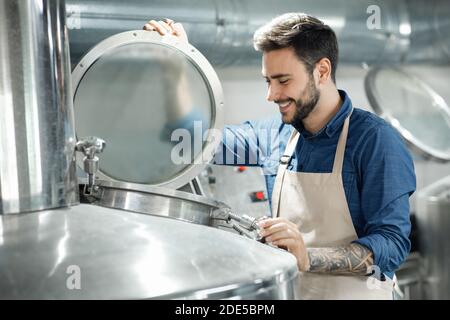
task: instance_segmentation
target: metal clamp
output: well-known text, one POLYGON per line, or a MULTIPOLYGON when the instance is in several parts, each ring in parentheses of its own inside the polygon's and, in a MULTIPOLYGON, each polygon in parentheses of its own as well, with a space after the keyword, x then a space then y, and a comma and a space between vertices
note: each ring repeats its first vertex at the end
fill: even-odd
POLYGON ((231 208, 224 203, 220 203, 219 208, 212 213, 212 220, 221 220, 225 222, 228 226, 236 231, 240 234, 252 239, 259 241, 261 240, 260 231, 261 229, 257 223, 260 219, 245 215, 239 215, 233 212, 231 208))

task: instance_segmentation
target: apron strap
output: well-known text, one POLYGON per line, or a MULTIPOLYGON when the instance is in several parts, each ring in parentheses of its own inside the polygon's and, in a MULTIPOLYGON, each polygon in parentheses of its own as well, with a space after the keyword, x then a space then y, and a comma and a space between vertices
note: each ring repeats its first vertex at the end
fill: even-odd
POLYGON ((279 217, 279 207, 281 195, 282 187, 284 179, 285 173, 296 147, 300 135, 296 129, 294 128, 292 133, 289 139, 285 150, 283 154, 280 159, 280 163, 278 169, 274 185, 272 192, 272 217, 279 217))
POLYGON ((351 114, 352 116, 353 108, 347 117, 344 122, 343 128, 339 137, 338 144, 336 150, 333 166, 332 172, 335 174, 341 175, 342 171, 344 158, 348 132, 349 125, 351 114))

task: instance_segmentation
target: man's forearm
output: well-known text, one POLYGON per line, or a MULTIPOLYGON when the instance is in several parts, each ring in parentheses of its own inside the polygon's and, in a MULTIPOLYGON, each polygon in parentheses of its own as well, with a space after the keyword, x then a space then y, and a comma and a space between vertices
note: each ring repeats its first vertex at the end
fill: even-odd
POLYGON ((373 265, 373 255, 371 251, 365 247, 358 244, 352 243, 347 246, 331 248, 308 248, 308 254, 310 267, 308 272, 347 275, 368 275, 368 268, 373 265))

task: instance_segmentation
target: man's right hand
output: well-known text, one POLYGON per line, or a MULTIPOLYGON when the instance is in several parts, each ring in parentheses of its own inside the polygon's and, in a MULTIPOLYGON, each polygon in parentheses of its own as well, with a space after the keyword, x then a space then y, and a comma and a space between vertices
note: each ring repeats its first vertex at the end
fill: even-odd
POLYGON ((144 25, 143 29, 149 31, 156 31, 161 35, 165 35, 169 34, 178 37, 182 41, 188 43, 188 38, 186 33, 181 23, 176 23, 172 20, 168 19, 164 19, 164 21, 159 21, 151 20, 144 25))

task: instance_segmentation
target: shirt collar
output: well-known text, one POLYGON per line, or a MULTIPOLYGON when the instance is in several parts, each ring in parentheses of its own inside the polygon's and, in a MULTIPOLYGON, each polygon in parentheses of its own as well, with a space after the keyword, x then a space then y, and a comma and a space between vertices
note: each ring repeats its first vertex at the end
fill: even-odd
POLYGON ((342 90, 338 90, 339 93, 343 102, 339 110, 336 114, 318 133, 312 134, 306 130, 302 123, 298 129, 299 133, 305 137, 303 138, 314 138, 319 136, 326 135, 330 138, 342 127, 345 120, 349 114, 352 110, 352 105, 351 101, 346 92, 342 90))

